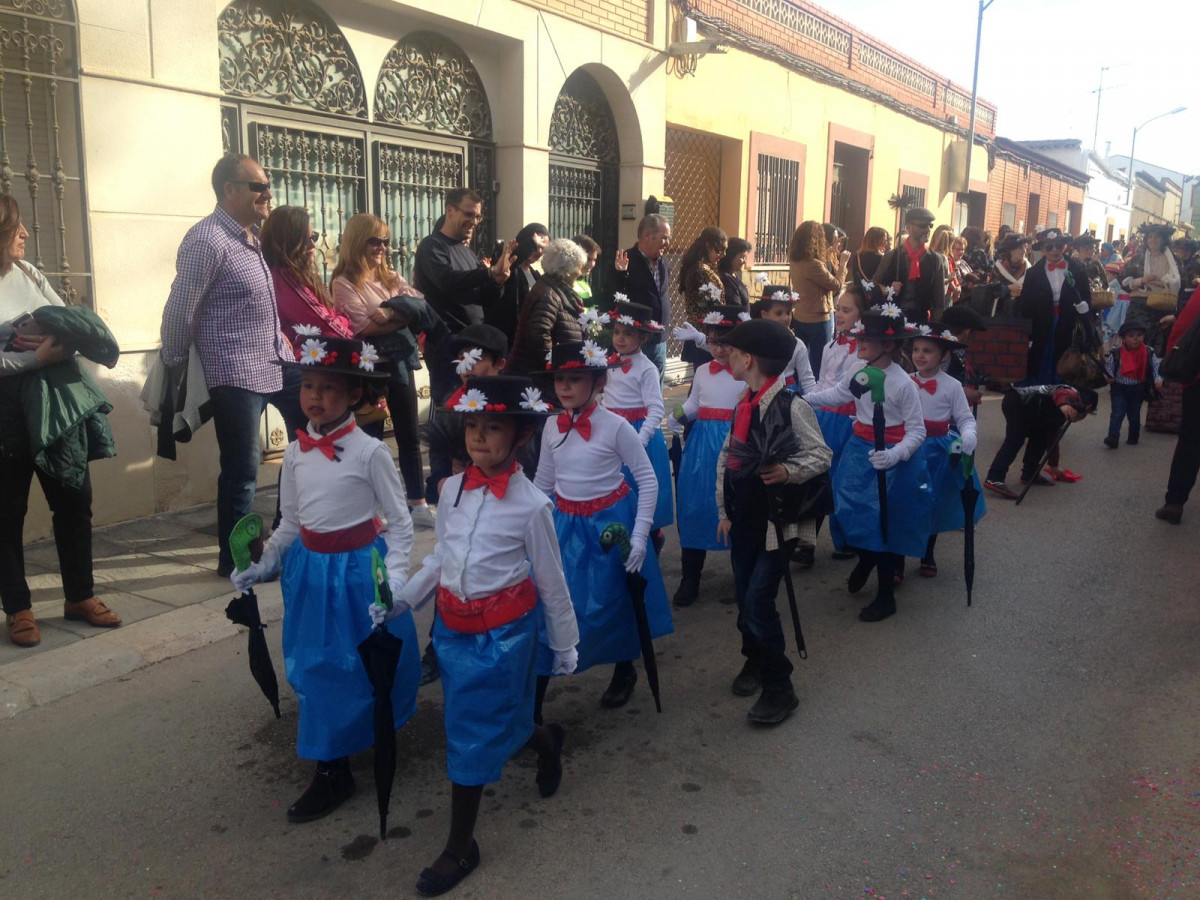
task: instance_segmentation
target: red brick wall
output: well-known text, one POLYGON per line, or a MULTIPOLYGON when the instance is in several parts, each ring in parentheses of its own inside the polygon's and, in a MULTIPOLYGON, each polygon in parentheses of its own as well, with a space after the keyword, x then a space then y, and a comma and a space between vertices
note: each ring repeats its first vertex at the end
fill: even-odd
POLYGON ((1048 224, 1049 213, 1057 213, 1059 229, 1068 229, 1068 203, 1083 203, 1084 189, 1025 167, 1019 163, 998 157, 989 175, 988 200, 985 229, 995 236, 1003 220, 1003 205, 1007 203, 1016 204, 1014 228, 1023 221, 1023 232, 1030 235, 1038 224, 1048 224), (1031 193, 1041 195, 1037 222, 1029 221, 1029 197, 1031 193))
POLYGON ((969 355, 974 370, 990 382, 1010 383, 1025 378, 1029 343, 1029 324, 1027 320, 1016 320, 1000 319, 988 321, 988 331, 972 338, 969 355))
POLYGON ((580 21, 593 26, 641 41, 647 41, 650 36, 650 23, 649 16, 651 4, 646 0, 524 0, 522 1, 580 21))
MULTIPOLYGON (((970 88, 957 85, 846 21, 813 4, 796 0, 688 0, 688 5, 703 15, 724 21, 739 31, 888 95, 905 104, 942 119, 955 114, 962 129, 968 125, 970 88), (864 53, 870 58, 886 60, 884 65, 903 76, 894 77, 864 62, 864 53)), ((995 105, 978 100, 976 132, 987 137, 995 134, 995 105)))

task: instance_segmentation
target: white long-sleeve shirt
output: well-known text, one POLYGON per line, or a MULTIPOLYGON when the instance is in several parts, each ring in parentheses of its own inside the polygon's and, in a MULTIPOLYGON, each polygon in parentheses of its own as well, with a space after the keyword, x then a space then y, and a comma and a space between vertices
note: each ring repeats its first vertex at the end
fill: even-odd
POLYGON ((519 470, 511 474, 504 497, 499 499, 486 487, 460 491, 463 474, 452 476, 445 484, 435 530, 437 542, 432 555, 426 556, 408 588, 421 604, 439 584, 460 599, 473 600, 490 596, 520 583, 532 574, 546 627, 548 643, 552 650, 561 651, 573 648, 579 642, 578 627, 563 570, 549 499, 519 470))
MULTIPOLYGON (((903 424, 905 428, 904 439, 895 445, 904 461, 910 458, 926 437, 923 412, 917 389, 910 377, 899 365, 889 362, 885 369, 884 401, 885 424, 889 427, 903 424)), ((850 373, 835 387, 805 395, 804 399, 815 407, 834 407, 851 402, 855 403, 857 420, 869 428, 873 426, 874 405, 868 392, 861 397, 855 398, 849 388, 850 380, 855 373, 850 373)))
POLYGON ((618 368, 609 370, 607 380, 602 399, 603 406, 608 409, 631 409, 646 408, 647 413, 639 432, 640 441, 644 447, 661 427, 665 409, 662 395, 660 375, 653 362, 643 353, 639 351, 631 356, 621 356, 622 362, 629 361, 631 365, 627 373, 618 368))
MULTIPOLYGON (((0 348, 7 346, 13 335, 13 322, 24 314, 48 305, 61 306, 66 305, 50 285, 42 272, 32 265, 23 261, 15 261, 7 275, 0 276, 0 348)), ((39 367, 36 351, 0 350, 0 377, 35 369, 39 367)))
POLYGON ((812 390, 824 390, 835 386, 843 381, 847 377, 865 366, 866 362, 856 356, 856 344, 851 341, 839 344, 836 338, 824 346, 821 365, 821 375, 812 390))
POLYGON ((813 374, 808 350, 803 341, 797 338, 795 348, 791 359, 781 375, 785 383, 789 381, 797 386, 797 393, 802 395, 814 389, 816 380, 813 374))
POLYGON ((911 376, 918 389, 918 394, 924 420, 931 422, 949 422, 958 433, 962 441, 964 454, 974 454, 977 444, 977 422, 971 411, 962 384, 953 377, 940 370, 933 379, 925 379, 915 374, 911 376), (920 386, 930 381, 936 381, 936 392, 931 394, 920 386))
POLYGON ((696 420, 700 408, 711 409, 733 410, 746 387, 745 383, 734 378, 728 368, 722 368, 716 373, 712 373, 709 362, 696 368, 690 392, 682 407, 687 420, 696 420))
MULTIPOLYGON (((290 443, 285 452, 279 488, 281 521, 265 547, 261 563, 267 571, 274 571, 300 534, 301 527, 317 532, 333 532, 356 526, 380 513, 387 522, 381 533, 387 547, 385 562, 390 582, 403 585, 407 579, 413 536, 413 526, 396 466, 387 446, 356 427, 336 441, 338 461, 331 460, 318 450, 302 451, 299 442, 290 443)), ((315 439, 322 437, 310 424, 307 432, 315 439)))
POLYGON ((634 534, 643 539, 649 535, 657 500, 658 486, 653 467, 637 433, 625 419, 597 405, 590 415, 591 437, 585 441, 574 426, 565 436, 559 429, 557 418, 548 419, 543 430, 541 454, 535 478, 535 486, 548 496, 555 493, 567 500, 581 502, 602 498, 617 490, 624 481, 622 464, 630 469, 638 489, 638 503, 634 534))

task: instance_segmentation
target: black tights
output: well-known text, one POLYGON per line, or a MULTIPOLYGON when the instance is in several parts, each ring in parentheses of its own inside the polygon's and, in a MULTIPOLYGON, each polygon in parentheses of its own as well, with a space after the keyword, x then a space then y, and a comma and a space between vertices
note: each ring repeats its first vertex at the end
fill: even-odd
POLYGON ((859 561, 856 567, 865 575, 873 569, 877 571, 877 585, 876 602, 894 602, 894 575, 897 569, 897 561, 904 558, 888 552, 859 550, 859 561))

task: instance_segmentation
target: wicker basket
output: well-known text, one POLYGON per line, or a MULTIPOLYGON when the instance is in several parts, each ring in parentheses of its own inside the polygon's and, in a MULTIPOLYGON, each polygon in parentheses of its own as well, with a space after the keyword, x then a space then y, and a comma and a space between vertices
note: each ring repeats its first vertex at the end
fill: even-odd
POLYGON ((1177 297, 1175 293, 1170 291, 1154 291, 1147 294, 1146 301, 1148 307, 1157 311, 1172 313, 1176 312, 1178 303, 1177 297))
POLYGON ((1112 291, 1108 290, 1092 290, 1091 295, 1091 307, 1096 310, 1109 309, 1114 306, 1114 295, 1112 291))

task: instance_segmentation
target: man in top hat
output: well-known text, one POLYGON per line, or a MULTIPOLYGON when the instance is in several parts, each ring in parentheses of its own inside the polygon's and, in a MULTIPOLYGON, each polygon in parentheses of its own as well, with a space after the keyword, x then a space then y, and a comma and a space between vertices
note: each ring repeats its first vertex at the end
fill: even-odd
POLYGON ((1027 365, 1027 377, 1033 384, 1055 384, 1059 381, 1056 371, 1058 361, 1070 346, 1077 318, 1091 312, 1091 293, 1087 271, 1082 264, 1066 256, 1066 251, 1072 240, 1071 236, 1056 228, 1050 228, 1039 232, 1033 249, 1042 251, 1042 258, 1026 272, 1018 307, 1021 315, 1032 320, 1031 339, 1027 365))
POLYGON ((946 273, 944 258, 939 254, 929 251, 928 247, 934 216, 927 208, 917 207, 906 211, 904 218, 906 239, 883 258, 874 275, 877 298, 881 298, 889 285, 893 290, 894 300, 904 313, 906 320, 920 323, 929 321, 934 313, 940 313, 944 306, 946 273))

